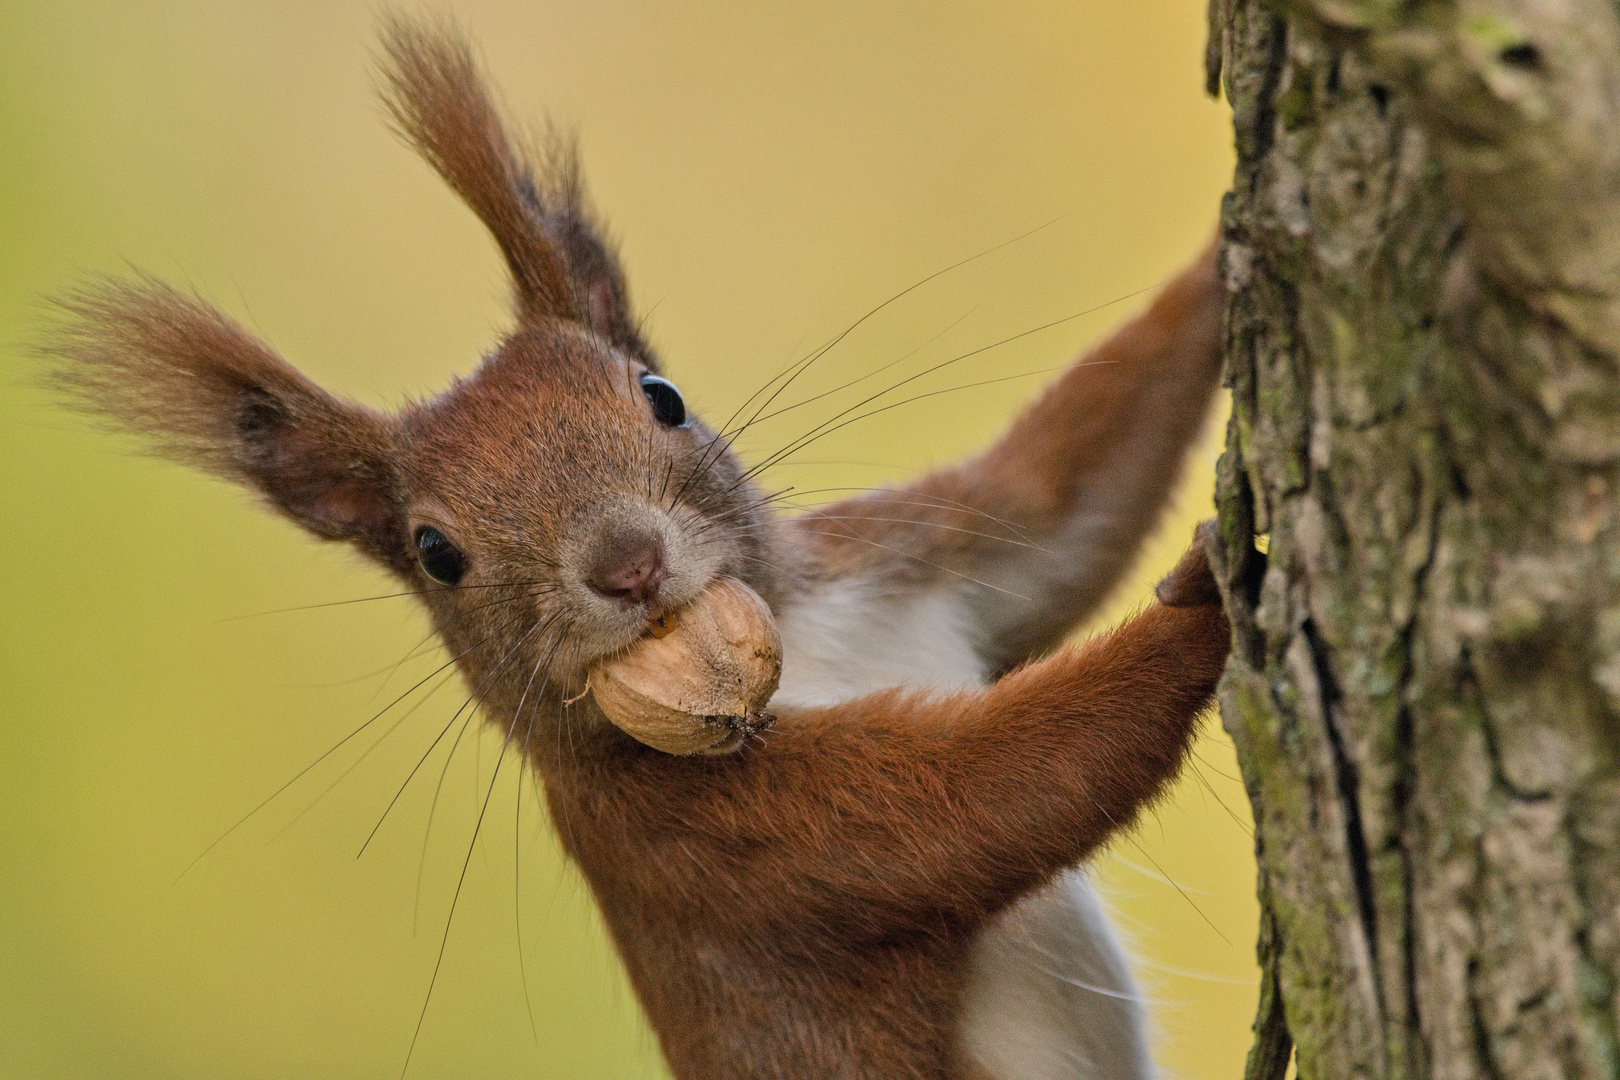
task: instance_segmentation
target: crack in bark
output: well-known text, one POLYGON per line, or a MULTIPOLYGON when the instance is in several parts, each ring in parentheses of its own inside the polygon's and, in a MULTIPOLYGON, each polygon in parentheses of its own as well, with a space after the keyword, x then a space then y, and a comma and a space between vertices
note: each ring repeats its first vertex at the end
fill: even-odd
POLYGON ((1475 979, 1478 960, 1469 961, 1467 977, 1470 988, 1467 996, 1476 1058, 1486 1080, 1506 1080, 1496 1060, 1490 1044, 1490 1033, 1481 1011, 1478 995, 1471 989, 1475 979))
MULTIPOLYGON (((1430 578, 1438 557, 1441 540, 1443 507, 1430 504, 1428 523, 1429 528, 1425 553, 1416 573, 1412 619, 1403 633, 1402 648, 1406 663, 1401 680, 1402 692, 1399 719, 1399 738, 1402 751, 1399 796, 1399 815, 1403 836, 1410 825, 1408 809, 1416 783, 1416 764, 1414 760, 1416 742, 1412 695, 1418 622, 1430 594, 1430 578)), ((1421 1009, 1417 1000, 1416 955, 1416 931, 1414 923, 1414 884, 1411 847, 1403 842, 1402 846, 1408 952, 1407 958, 1407 980, 1410 1013, 1415 1029, 1420 1035, 1423 1030, 1421 1009)), ((1440 453, 1446 478, 1453 484, 1451 494, 1462 501, 1469 498, 1468 488, 1456 483, 1462 474, 1455 458, 1454 449, 1441 428, 1440 453)))
MULTIPOLYGON (((1391 785, 1392 816, 1397 824, 1388 841, 1399 857, 1401 882, 1402 979, 1404 984, 1406 1066, 1413 1076, 1425 1075, 1429 1059, 1423 1012, 1418 993, 1416 887, 1412 850, 1405 838, 1414 825, 1410 812, 1416 782, 1415 731, 1412 697, 1416 668, 1415 652, 1419 620, 1429 597, 1430 575, 1437 557, 1441 530, 1441 514, 1436 496, 1421 500, 1427 514, 1424 556, 1413 571, 1412 615, 1402 628, 1397 645, 1403 662, 1397 684, 1399 706, 1395 720, 1396 772, 1391 785)), ((1454 477, 1458 474, 1450 445, 1441 434, 1439 452, 1447 476, 1454 477)))
POLYGON ((1300 631, 1315 666, 1320 693, 1319 706, 1330 746, 1338 793, 1345 812, 1345 840, 1358 914, 1368 946, 1368 954, 1374 970, 1372 981, 1381 1013, 1383 1009, 1381 980, 1378 976, 1378 920, 1365 835, 1360 808, 1358 767, 1347 752, 1334 714, 1336 705, 1342 696, 1330 667, 1327 650, 1320 639, 1313 620, 1308 616, 1300 623, 1300 631))

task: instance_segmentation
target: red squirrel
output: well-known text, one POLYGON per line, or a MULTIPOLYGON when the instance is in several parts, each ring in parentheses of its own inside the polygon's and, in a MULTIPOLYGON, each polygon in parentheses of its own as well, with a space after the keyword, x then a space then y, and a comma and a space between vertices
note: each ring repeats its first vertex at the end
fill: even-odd
POLYGON ((173 458, 243 485, 317 537, 351 543, 415 591, 488 719, 538 774, 562 845, 586 877, 674 1076, 682 1080, 1142 1078, 1152 1074, 1139 995, 1081 863, 1164 791, 1180 767, 1225 662, 1230 630, 1197 545, 1159 587, 1159 603, 1079 647, 1062 640, 1118 581, 1159 512, 1208 408, 1220 371, 1222 295, 1211 250, 1166 286, 1147 310, 1067 370, 982 455, 897 488, 860 495, 818 512, 782 518, 719 432, 692 415, 632 316, 624 276, 588 211, 568 155, 521 155, 465 41, 454 30, 395 18, 385 22, 384 96, 396 127, 490 230, 510 271, 516 326, 474 370, 436 397, 387 414, 330 395, 205 301, 147 277, 98 280, 69 297, 52 343, 57 381, 78 401, 173 458), (740 579, 767 601, 781 634, 783 663, 774 728, 708 756, 676 757, 639 744, 606 721, 585 689, 587 667, 633 644, 655 613, 680 609, 719 576, 740 579))

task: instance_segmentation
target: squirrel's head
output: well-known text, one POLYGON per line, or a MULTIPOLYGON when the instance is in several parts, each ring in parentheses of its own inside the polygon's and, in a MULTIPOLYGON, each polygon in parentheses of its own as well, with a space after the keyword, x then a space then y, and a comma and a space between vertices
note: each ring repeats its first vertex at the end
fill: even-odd
POLYGON ((440 395, 390 415, 338 398, 315 385, 241 326, 196 297, 147 277, 99 280, 61 301, 64 316, 46 343, 55 382, 79 404, 144 437, 156 451, 243 484, 317 536, 350 542, 419 591, 457 660, 474 682, 532 681, 535 673, 570 683, 593 661, 624 647, 643 632, 650 616, 687 602, 720 574, 740 578, 770 596, 763 503, 723 437, 694 417, 635 327, 621 270, 584 206, 575 155, 564 145, 521 156, 493 104, 468 45, 452 31, 394 19, 385 24, 384 96, 396 127, 488 226, 509 268, 517 326, 473 372, 440 395))

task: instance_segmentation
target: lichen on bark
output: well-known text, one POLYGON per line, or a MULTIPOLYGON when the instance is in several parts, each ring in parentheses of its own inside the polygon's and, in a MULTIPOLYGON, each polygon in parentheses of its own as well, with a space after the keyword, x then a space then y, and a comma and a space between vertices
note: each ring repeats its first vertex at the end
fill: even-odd
POLYGON ((1256 812, 1264 983, 1249 1077, 1280 1080, 1292 1040, 1301 1077, 1613 1077, 1620 1074, 1615 986, 1620 974, 1620 381, 1620 16, 1611 0, 1404 2, 1400 0, 1212 0, 1210 64, 1232 103, 1239 163, 1223 215, 1232 419, 1217 488, 1222 531, 1216 558, 1234 628, 1234 650, 1220 699, 1256 812))

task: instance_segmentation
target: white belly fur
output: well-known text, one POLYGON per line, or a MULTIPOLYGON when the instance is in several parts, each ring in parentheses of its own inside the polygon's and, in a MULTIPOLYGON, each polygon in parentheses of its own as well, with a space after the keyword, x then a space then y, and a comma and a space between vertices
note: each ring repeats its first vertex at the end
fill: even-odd
MULTIPOLYGON (((1012 908, 979 934, 972 947, 960 1034, 969 1055, 995 1080, 1142 1080, 1155 1075, 1148 1049, 1146 1009, 1099 896, 1082 869, 1075 869, 1012 908)), ((859 581, 840 580, 777 612, 784 657, 781 685, 774 701, 781 706, 822 707, 899 684, 945 690, 983 685, 988 675, 971 638, 972 622, 966 605, 949 591, 893 595, 859 581)))

